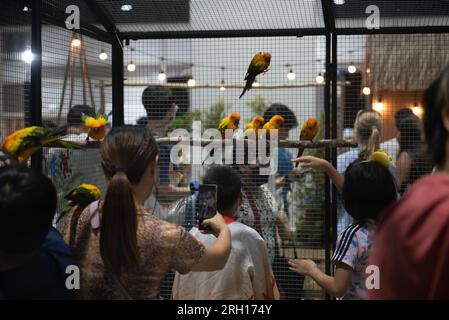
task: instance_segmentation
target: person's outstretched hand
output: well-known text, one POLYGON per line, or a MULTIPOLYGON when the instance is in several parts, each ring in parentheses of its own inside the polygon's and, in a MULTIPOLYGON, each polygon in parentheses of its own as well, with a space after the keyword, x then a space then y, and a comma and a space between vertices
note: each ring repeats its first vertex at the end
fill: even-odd
POLYGON ((290 266, 289 269, 299 274, 309 276, 313 274, 318 268, 316 264, 316 263, 309 259, 292 259, 288 262, 290 266))
POLYGON ((322 169, 327 163, 327 161, 323 159, 317 157, 311 156, 305 156, 290 160, 295 163, 299 163, 304 168, 313 168, 322 169))

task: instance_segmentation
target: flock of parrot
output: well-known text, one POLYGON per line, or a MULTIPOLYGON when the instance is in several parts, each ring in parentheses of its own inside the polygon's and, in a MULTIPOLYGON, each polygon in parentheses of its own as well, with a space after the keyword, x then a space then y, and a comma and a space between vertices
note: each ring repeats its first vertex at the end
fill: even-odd
MULTIPOLYGON (((37 126, 31 126, 15 131, 3 141, 1 148, 2 152, 7 156, 10 161, 16 162, 21 165, 25 165, 28 161, 30 156, 42 148, 47 146, 52 147, 59 147, 73 149, 82 149, 83 146, 64 140, 63 137, 67 132, 67 126, 62 126, 54 129, 37 126)), ((68 193, 65 197, 67 202, 59 218, 60 219, 74 207, 78 205, 85 206, 94 201, 100 199, 100 190, 95 185, 87 184, 83 184, 68 193)), ((258 75, 267 73, 271 59, 271 54, 266 52, 258 52, 253 56, 244 79, 246 83, 240 98, 249 90, 251 89, 258 75)), ((98 115, 83 115, 83 120, 84 124, 88 130, 87 142, 91 139, 96 141, 100 141, 106 136, 106 127, 108 120, 108 116, 100 114, 98 115)), ((274 129, 281 129, 285 120, 281 115, 275 115, 268 121, 264 124, 264 118, 257 114, 246 126, 246 130, 253 130, 257 138, 262 129, 269 138, 270 131, 274 129)), ((304 141, 312 141, 319 130, 319 122, 314 118, 309 118, 301 125, 300 139, 304 141)), ((217 127, 224 137, 226 129, 236 130, 239 128, 240 114, 236 112, 232 112, 229 116, 222 119, 217 127)), ((302 155, 304 148, 299 148, 298 153, 298 157, 302 155)))

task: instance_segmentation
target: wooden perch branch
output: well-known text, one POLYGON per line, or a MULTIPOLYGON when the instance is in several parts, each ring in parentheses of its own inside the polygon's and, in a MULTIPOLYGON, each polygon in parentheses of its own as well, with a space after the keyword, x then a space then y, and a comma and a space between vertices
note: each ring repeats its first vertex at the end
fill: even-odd
MULTIPOLYGON (((127 87, 145 87, 149 86, 154 87, 154 86, 161 87, 174 88, 195 89, 214 88, 218 89, 224 86, 227 89, 242 89, 245 87, 245 83, 239 84, 231 83, 222 85, 224 84, 219 83, 215 84, 211 83, 198 83, 193 86, 189 86, 185 83, 163 83, 165 84, 157 83, 126 83, 125 81, 124 86, 127 87)), ((298 84, 263 84, 259 83, 259 86, 252 87, 251 90, 258 89, 271 89, 294 88, 322 87, 325 85, 323 84, 312 83, 298 84)), ((112 83, 105 83, 104 86, 107 87, 112 86, 112 83)))
MULTIPOLYGON (((353 147, 357 147, 357 144, 349 142, 345 140, 323 139, 325 140, 313 141, 304 141, 282 140, 278 141, 278 146, 286 148, 307 148, 311 149, 322 148, 332 148, 353 147)), ((158 144, 173 145, 177 144, 182 141, 182 137, 164 137, 155 139, 158 144)), ((101 142, 97 141, 92 141, 85 144, 76 144, 85 149, 99 148, 101 142)), ((190 139, 191 144, 205 146, 213 142, 215 139, 208 139, 194 140, 190 139)), ((235 141, 240 141, 238 140, 229 140, 223 139, 221 144, 231 144, 235 141)), ((61 148, 56 145, 49 145, 49 147, 61 148)), ((245 139, 246 142, 253 141, 245 139)), ((270 142, 267 140, 267 144, 270 142)))

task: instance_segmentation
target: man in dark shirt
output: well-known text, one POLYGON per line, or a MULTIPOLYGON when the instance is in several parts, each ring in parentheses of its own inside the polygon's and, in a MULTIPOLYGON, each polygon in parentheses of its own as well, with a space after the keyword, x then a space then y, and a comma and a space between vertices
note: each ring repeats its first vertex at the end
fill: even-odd
POLYGON ((64 242, 57 230, 52 227, 52 222, 56 207, 56 191, 51 181, 43 175, 25 167, 1 167, 0 172, 0 300, 5 299, 69 299, 73 296, 73 292, 66 288, 66 268, 72 264, 71 250, 64 242))

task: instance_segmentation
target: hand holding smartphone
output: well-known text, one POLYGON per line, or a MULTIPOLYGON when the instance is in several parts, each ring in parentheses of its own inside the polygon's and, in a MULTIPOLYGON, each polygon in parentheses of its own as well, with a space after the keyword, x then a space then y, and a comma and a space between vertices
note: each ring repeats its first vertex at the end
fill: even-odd
POLYGON ((215 216, 217 212, 217 186, 215 185, 200 184, 198 188, 197 215, 198 226, 199 230, 208 231, 208 232, 212 231, 210 227, 203 226, 203 221, 211 218, 215 216))

